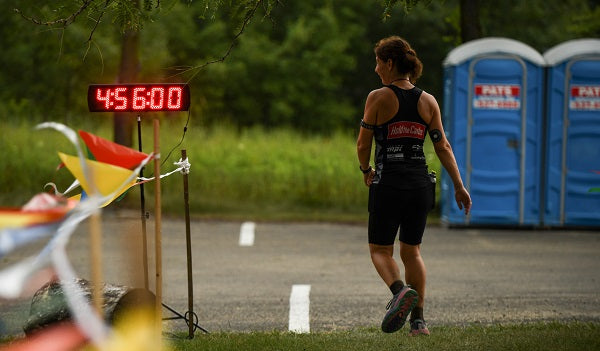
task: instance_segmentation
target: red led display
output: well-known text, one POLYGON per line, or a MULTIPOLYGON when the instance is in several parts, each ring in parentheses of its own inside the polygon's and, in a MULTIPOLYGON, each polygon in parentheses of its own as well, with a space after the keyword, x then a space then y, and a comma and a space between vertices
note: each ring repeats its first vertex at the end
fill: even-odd
POLYGON ((88 89, 88 106, 90 112, 140 112, 163 111, 188 111, 190 104, 190 92, 188 84, 91 84, 88 89))

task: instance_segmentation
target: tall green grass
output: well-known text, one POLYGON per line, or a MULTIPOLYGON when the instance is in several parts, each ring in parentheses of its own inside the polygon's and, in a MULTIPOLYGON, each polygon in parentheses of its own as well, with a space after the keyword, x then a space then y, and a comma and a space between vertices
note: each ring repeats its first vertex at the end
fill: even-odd
MULTIPOLYGON (((190 210, 193 216, 233 219, 280 220, 318 220, 361 221, 366 218, 367 189, 363 184, 356 155, 354 131, 338 132, 329 136, 301 134, 289 129, 267 130, 258 127, 240 130, 234 127, 222 126, 203 128, 190 125, 181 145, 183 126, 181 122, 163 120, 160 127, 161 174, 176 168, 173 164, 181 155, 181 149, 186 149, 191 166, 189 177, 190 210), (172 155, 166 159, 170 150, 172 155)), ((20 206, 34 194, 41 191, 47 182, 55 182, 63 191, 72 179, 67 169, 55 171, 59 162, 56 151, 75 154, 74 149, 59 132, 48 130, 33 130, 33 125, 3 125, 3 135, 0 146, 4 152, 0 165, 4 171, 0 173, 0 200, 3 206, 20 206)), ((168 215, 183 214, 183 188, 181 175, 175 174, 161 181, 162 210, 168 215)), ((111 204, 109 208, 139 208, 139 191, 136 187, 117 203, 111 204)), ((69 126, 75 129, 80 128, 108 139, 112 139, 112 125, 105 123, 98 126, 69 126)), ((149 119, 143 122, 142 129, 144 152, 152 152, 153 125, 149 119)), ((427 156, 432 168, 439 171, 439 165, 430 144, 426 144, 427 156)), ((148 182, 145 188, 148 209, 152 211, 154 186, 148 182)), ((153 167, 149 166, 145 171, 145 177, 152 173, 153 167)))
POLYGON ((56 150, 74 154, 73 148, 66 138, 55 132, 41 131, 34 131, 34 125, 24 123, 17 125, 3 124, 0 128, 2 135, 0 139, 0 149, 3 153, 0 157, 0 206, 20 207, 35 194, 44 191, 44 185, 49 182, 54 182, 64 190, 73 179, 66 171, 55 171, 60 162, 56 150))

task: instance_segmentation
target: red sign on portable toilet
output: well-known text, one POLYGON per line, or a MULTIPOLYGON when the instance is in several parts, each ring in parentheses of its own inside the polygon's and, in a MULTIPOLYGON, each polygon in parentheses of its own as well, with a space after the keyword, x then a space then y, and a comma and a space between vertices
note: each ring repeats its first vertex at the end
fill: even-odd
POLYGON ((476 84, 474 87, 473 107, 481 109, 503 109, 516 110, 521 108, 520 95, 521 89, 520 85, 508 85, 486 84, 476 84))
POLYGON ((600 85, 572 85, 570 91, 569 109, 573 110, 593 110, 597 111, 600 110, 600 85))

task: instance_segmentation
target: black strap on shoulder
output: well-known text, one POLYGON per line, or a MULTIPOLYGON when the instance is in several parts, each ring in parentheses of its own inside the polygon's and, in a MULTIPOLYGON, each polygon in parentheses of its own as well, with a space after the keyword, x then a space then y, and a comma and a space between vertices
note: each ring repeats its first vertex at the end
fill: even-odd
POLYGON ((376 126, 374 125, 368 124, 361 119, 360 126, 366 129, 370 130, 374 130, 376 126))

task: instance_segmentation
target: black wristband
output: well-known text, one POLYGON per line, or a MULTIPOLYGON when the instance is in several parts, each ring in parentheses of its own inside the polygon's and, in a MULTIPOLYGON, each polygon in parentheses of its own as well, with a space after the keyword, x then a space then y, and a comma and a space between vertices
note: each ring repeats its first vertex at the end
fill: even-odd
POLYGON ((372 171, 372 167, 370 166, 367 168, 369 169, 363 170, 361 166, 359 164, 359 168, 363 174, 366 174, 372 171))

